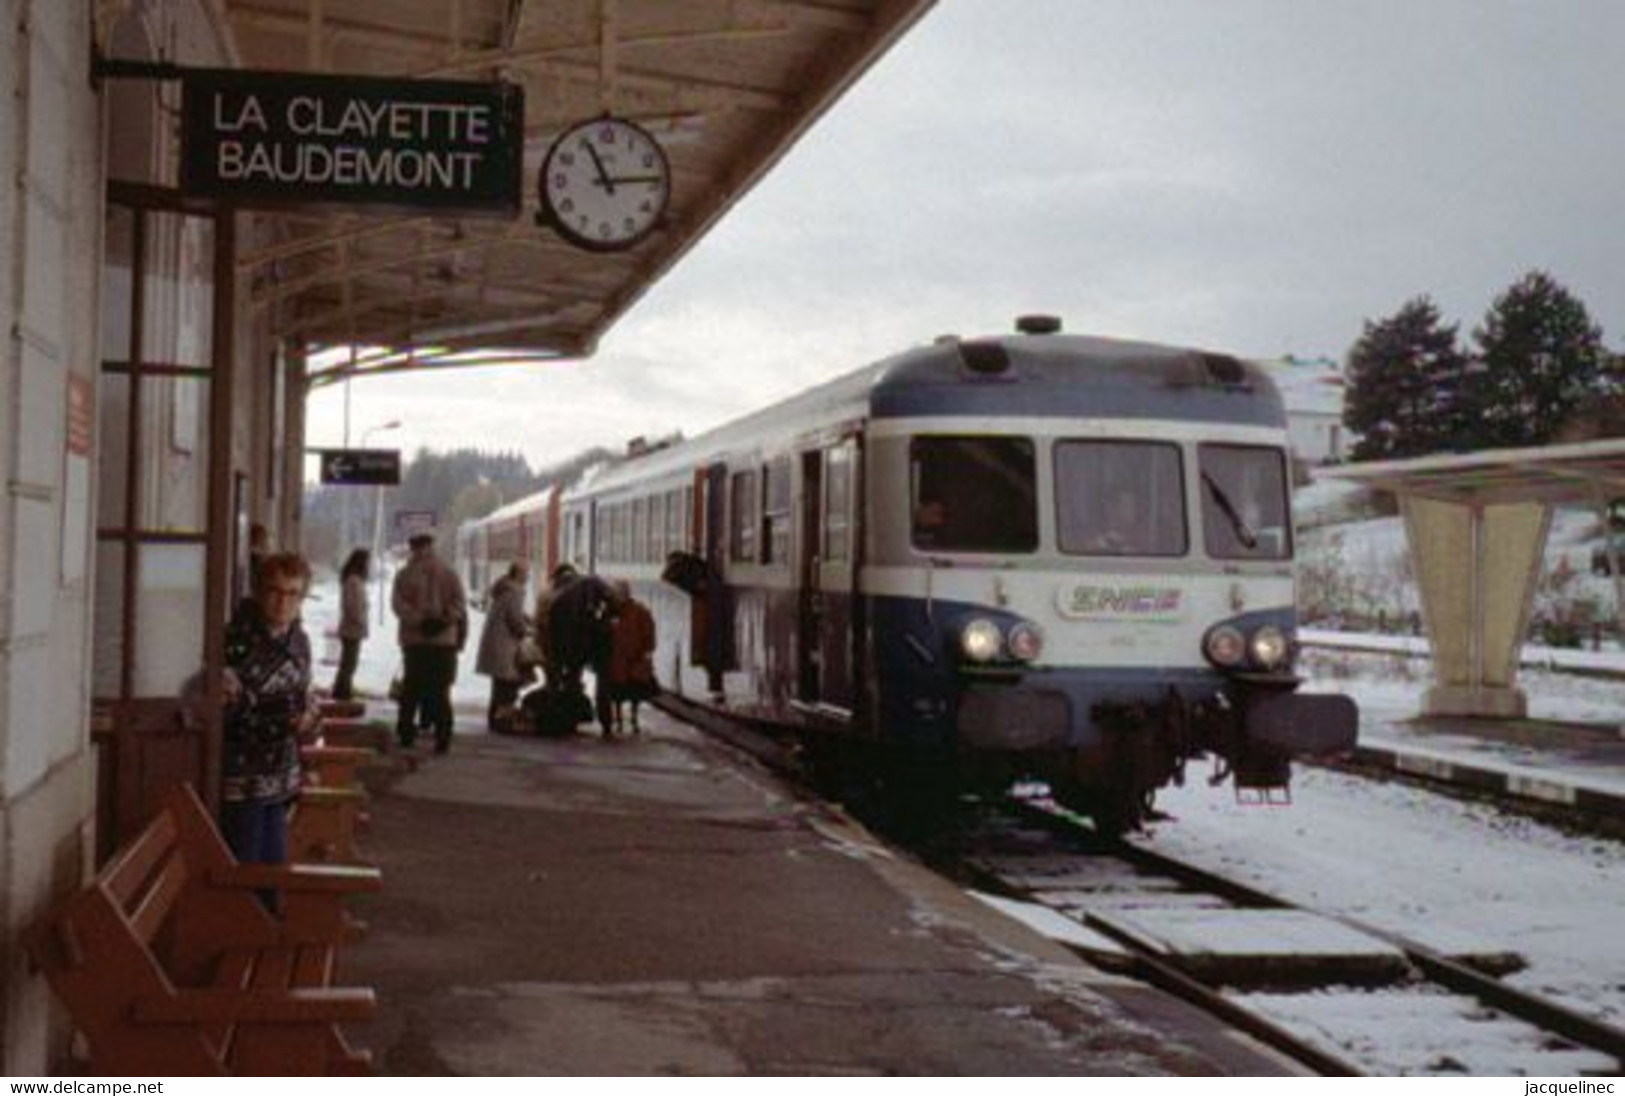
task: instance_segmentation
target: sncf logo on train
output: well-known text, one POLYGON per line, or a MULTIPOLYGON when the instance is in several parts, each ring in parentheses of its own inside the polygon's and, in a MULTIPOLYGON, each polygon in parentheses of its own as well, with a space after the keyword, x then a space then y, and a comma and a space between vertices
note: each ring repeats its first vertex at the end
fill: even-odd
POLYGON ((245 206, 280 206, 333 203, 516 216, 521 204, 524 110, 523 89, 513 84, 407 80, 220 70, 193 70, 184 77, 182 187, 190 195, 210 197, 245 206))
POLYGON ((1079 584, 1061 588, 1057 595, 1057 608, 1063 617, 1079 620, 1132 620, 1138 622, 1176 622, 1182 619, 1184 603, 1183 591, 1178 588, 1145 585, 1123 586, 1092 584, 1079 584))

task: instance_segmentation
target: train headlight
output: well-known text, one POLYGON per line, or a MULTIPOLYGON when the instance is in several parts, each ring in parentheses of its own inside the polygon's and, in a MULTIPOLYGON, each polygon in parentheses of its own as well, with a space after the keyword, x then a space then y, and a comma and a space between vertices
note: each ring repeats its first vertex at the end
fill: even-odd
POLYGON ((1044 644, 1043 632, 1037 625, 1029 622, 1017 623, 1010 631, 1007 640, 1007 646, 1012 657, 1024 662, 1033 662, 1041 656, 1044 644))
POLYGON ((967 659, 973 662, 984 663, 992 661, 998 657, 1003 646, 1003 637, 997 625, 985 618, 978 618, 972 620, 964 626, 960 638, 961 651, 967 659))
POLYGON ((1232 667, 1240 665, 1245 659, 1247 648, 1246 641, 1240 631, 1230 625, 1222 625, 1209 632, 1205 644, 1207 657, 1217 665, 1223 667, 1232 667))
POLYGON ((1268 670, 1276 669, 1286 661, 1289 651, 1288 639, 1281 630, 1271 625, 1264 625, 1253 633, 1248 645, 1252 659, 1259 665, 1268 670))

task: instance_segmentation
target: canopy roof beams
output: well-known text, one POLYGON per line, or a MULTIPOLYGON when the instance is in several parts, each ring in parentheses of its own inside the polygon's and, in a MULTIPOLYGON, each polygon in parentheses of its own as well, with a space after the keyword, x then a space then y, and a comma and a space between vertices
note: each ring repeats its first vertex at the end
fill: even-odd
POLYGON ((255 311, 269 315, 274 329, 317 347, 354 342, 403 350, 433 343, 435 332, 461 331, 457 341, 500 336, 500 345, 552 356, 588 355, 606 329, 784 155, 804 131, 931 6, 932 0, 337 0, 216 0, 245 67, 397 76, 508 79, 526 88, 525 208, 519 220, 301 212, 278 213, 240 257, 255 311), (663 228, 632 251, 603 255, 575 250, 535 223, 535 177, 550 141, 570 125, 608 110, 635 119, 663 140, 676 182, 663 228))

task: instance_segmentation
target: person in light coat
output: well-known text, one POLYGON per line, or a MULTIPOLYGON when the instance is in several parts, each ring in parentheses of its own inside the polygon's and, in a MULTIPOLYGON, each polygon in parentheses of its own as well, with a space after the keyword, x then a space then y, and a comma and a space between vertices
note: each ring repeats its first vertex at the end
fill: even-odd
POLYGON ((466 595, 460 577, 434 551, 434 535, 423 533, 410 538, 411 558, 396 576, 392 591, 392 608, 398 620, 398 640, 403 654, 403 684, 396 733, 403 748, 414 745, 417 733, 417 715, 420 708, 435 731, 435 752, 444 754, 449 749, 454 728, 450 692, 456 675, 458 654, 467 639, 468 620, 466 595))
POLYGON ((499 714, 515 705, 526 675, 520 666, 519 652, 529 629, 524 610, 528 571, 526 563, 517 561, 512 563, 505 574, 494 583, 489 592, 487 612, 477 653, 476 672, 491 678, 491 692, 488 710, 488 730, 497 731, 499 714))
POLYGON ((341 653, 339 667, 332 689, 333 699, 348 700, 353 697, 353 680, 358 664, 361 646, 369 634, 369 608, 366 587, 370 571, 370 552, 365 549, 356 549, 350 555, 341 569, 340 620, 338 632, 341 643, 341 653))

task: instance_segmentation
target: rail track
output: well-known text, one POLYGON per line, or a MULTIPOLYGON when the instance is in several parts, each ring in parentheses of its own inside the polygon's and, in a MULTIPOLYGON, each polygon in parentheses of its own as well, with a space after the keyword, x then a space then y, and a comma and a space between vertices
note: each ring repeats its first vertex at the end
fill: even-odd
POLYGON ((1615 1074, 1625 1069, 1625 1031, 1508 984, 1500 977, 1523 966, 1517 954, 1465 947, 1451 955, 1358 919, 1315 911, 1129 841, 1098 841, 1084 823, 1040 799, 997 804, 964 832, 957 858, 970 883, 1054 912, 1102 938, 1100 943, 1073 944, 1097 962, 1116 967, 1212 1011, 1311 1068, 1326 1075, 1615 1074))
MULTIPOLYGON (((1041 927, 1057 917, 1078 931, 1051 934, 1090 960, 1179 996, 1322 1075, 1617 1074, 1625 1070, 1625 1031, 1503 982, 1502 976, 1523 966, 1517 954, 1471 947, 1442 951, 1353 918, 1309 909, 1130 841, 1101 841, 1087 824, 1038 796, 971 805, 927 825, 886 812, 884 796, 843 796, 856 816, 928 863, 1041 927)), ((678 702, 665 705, 677 715, 751 753, 770 767, 828 794, 798 766, 794 746, 768 729, 678 702)))

